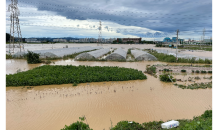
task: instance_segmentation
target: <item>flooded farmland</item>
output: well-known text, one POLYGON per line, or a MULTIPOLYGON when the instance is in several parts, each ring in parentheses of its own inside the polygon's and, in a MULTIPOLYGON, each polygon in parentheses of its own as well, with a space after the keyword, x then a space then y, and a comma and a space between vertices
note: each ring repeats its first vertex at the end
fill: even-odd
MULTIPOLYGON (((157 121, 161 120, 165 121, 171 119, 191 119, 195 116, 201 115, 206 110, 212 108, 212 89, 197 89, 199 90, 182 89, 175 86, 171 83, 165 83, 154 77, 147 74, 148 79, 144 80, 123 81, 115 82, 82 83, 75 87, 70 84, 37 86, 27 90, 27 86, 15 87, 6 87, 6 124, 7 130, 49 130, 47 129, 55 130, 59 130, 65 126, 77 121, 81 116, 85 115, 88 123, 92 129, 97 130, 109 129, 112 120, 113 127, 119 121, 124 120, 135 121, 141 123, 151 121, 157 121)), ((133 68, 144 71, 147 65, 160 64, 170 64, 158 61, 130 62, 99 62, 75 61, 71 59, 66 60, 56 60, 50 65, 70 65, 109 66, 116 66, 129 68, 133 68)), ((12 74, 18 71, 26 71, 44 64, 27 64, 26 60, 6 60, 6 74, 12 74)), ((188 76, 198 76, 203 79, 204 75, 198 74, 190 74, 186 76, 178 75, 176 77, 187 79, 188 76)), ((186 65, 180 63, 175 65, 186 65)), ((208 77, 212 75, 208 74, 205 76, 208 77)), ((204 79, 205 83, 208 79, 204 79)))

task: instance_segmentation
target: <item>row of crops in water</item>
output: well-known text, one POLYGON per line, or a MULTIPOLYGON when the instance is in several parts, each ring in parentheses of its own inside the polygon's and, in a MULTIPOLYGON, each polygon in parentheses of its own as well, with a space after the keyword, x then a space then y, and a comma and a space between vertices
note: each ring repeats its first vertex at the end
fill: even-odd
POLYGON ((44 85, 59 84, 80 83, 92 82, 113 81, 120 81, 135 80, 139 79, 144 80, 142 79, 147 79, 146 75, 143 74, 142 71, 139 71, 136 69, 116 67, 106 67, 108 66, 101 67, 97 66, 93 67, 89 66, 81 66, 83 65, 77 66, 68 65, 64 66, 58 65, 55 66, 46 65, 38 67, 37 67, 31 70, 29 70, 25 72, 18 72, 20 73, 6 75, 6 86, 35 86, 44 85))

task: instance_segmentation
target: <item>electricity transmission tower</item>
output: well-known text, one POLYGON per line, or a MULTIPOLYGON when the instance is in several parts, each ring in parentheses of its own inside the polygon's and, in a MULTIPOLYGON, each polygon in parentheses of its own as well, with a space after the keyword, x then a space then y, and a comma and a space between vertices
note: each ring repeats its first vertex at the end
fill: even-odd
POLYGON ((102 45, 101 39, 102 41, 102 35, 101 31, 102 25, 100 20, 99 23, 99 30, 98 41, 98 45, 100 43, 102 45))
POLYGON ((10 37, 9 52, 12 53, 10 52, 14 53, 14 44, 15 42, 19 43, 20 53, 21 51, 21 47, 20 43, 22 42, 22 37, 19 23, 19 19, 18 17, 20 14, 20 12, 17 6, 18 2, 18 0, 11 0, 11 4, 8 7, 8 12, 11 12, 10 17, 11 24, 10 25, 10 37))

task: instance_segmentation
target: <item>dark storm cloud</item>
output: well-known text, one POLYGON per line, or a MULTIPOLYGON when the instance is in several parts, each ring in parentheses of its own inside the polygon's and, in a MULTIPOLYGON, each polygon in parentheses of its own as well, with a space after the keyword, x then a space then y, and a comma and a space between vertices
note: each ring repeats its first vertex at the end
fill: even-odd
MULTIPOLYGON (((212 28, 212 1, 198 0, 184 0, 180 1, 176 0, 130 0, 94 0, 89 1, 81 0, 80 1, 76 0, 45 0, 47 1, 41 0, 34 1, 32 0, 20 0, 18 4, 24 4, 28 6, 32 6, 36 7, 40 11, 51 11, 57 14, 73 20, 77 19, 82 20, 90 19, 111 21, 112 22, 127 26, 136 26, 153 30, 169 33, 175 32, 175 30, 179 29, 182 31, 196 31, 203 30, 203 27, 210 31, 212 28)), ((117 32, 121 32, 119 29, 117 32)))

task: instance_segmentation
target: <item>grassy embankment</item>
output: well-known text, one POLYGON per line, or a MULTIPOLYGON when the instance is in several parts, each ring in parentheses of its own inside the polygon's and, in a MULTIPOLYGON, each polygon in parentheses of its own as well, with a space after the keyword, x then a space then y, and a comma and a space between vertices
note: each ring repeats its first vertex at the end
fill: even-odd
POLYGON ((143 80, 148 78, 142 72, 135 69, 126 68, 114 67, 101 67, 97 66, 93 67, 87 66, 74 66, 70 65, 64 66, 57 65, 57 66, 44 65, 44 66, 37 67, 31 70, 25 71, 27 72, 18 72, 20 73, 6 75, 6 86, 37 86, 42 85, 61 84, 65 84, 74 83, 72 84, 76 85, 79 83, 93 82, 112 81, 120 81, 135 80, 139 79, 143 80))
MULTIPOLYGON (((179 126, 175 128, 171 128, 171 130, 212 130, 212 110, 206 110, 202 115, 195 117, 191 120, 185 119, 180 119, 176 121, 179 121, 179 126)), ((113 130, 162 130, 161 125, 161 124, 165 122, 161 121, 146 122, 141 124, 133 121, 130 123, 130 121, 122 121, 118 122, 113 128, 112 122, 111 120, 111 127, 108 129, 113 130)), ((78 121, 68 126, 66 124, 65 126, 62 130, 70 130, 75 129, 80 130, 78 129, 89 130, 94 130, 89 127, 89 124, 84 123, 84 121, 85 119, 87 123, 87 120, 84 115, 84 117, 83 117, 78 118, 82 121, 78 121)))
MULTIPOLYGON (((178 44, 177 49, 181 49, 194 50, 201 50, 208 51, 212 51, 212 46, 208 46, 204 45, 200 46, 201 45, 179 45, 178 44)), ((175 45, 172 47, 170 47, 166 45, 156 45, 156 47, 165 47, 175 49, 177 48, 173 48, 177 46, 175 45)))
POLYGON ((207 59, 203 60, 204 59, 195 60, 194 58, 190 59, 182 58, 178 58, 177 62, 176 59, 176 57, 172 55, 168 55, 163 53, 159 53, 156 51, 149 51, 147 52, 153 55, 160 61, 174 63, 193 63, 191 64, 197 63, 208 64, 212 64, 212 60, 207 59))
MULTIPOLYGON (((197 45, 186 45, 182 46, 178 46, 177 50, 178 49, 182 49, 195 50, 201 50, 208 51, 212 51, 212 46, 208 46, 202 45, 203 46, 197 45)), ((176 49, 175 47, 174 49, 176 49)))

